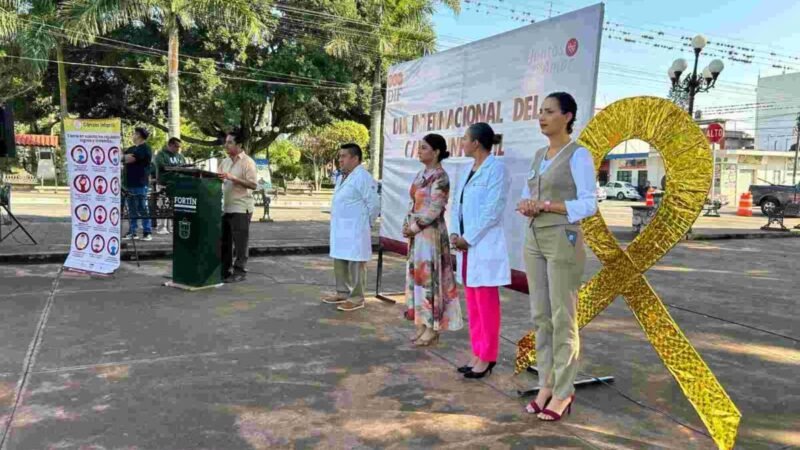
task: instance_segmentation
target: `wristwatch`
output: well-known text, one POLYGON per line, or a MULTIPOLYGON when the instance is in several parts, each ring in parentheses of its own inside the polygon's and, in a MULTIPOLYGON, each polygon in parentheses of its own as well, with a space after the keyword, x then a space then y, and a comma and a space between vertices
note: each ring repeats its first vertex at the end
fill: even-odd
POLYGON ((550 212, 551 201, 548 200, 544 202, 544 211, 546 212, 550 212))

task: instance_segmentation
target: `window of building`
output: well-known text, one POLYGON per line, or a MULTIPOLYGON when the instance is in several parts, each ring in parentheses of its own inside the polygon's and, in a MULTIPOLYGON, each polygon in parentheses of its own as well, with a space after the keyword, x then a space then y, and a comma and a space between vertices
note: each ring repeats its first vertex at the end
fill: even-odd
POLYGON ((617 181, 626 182, 631 182, 632 179, 632 175, 631 171, 617 171, 617 181))

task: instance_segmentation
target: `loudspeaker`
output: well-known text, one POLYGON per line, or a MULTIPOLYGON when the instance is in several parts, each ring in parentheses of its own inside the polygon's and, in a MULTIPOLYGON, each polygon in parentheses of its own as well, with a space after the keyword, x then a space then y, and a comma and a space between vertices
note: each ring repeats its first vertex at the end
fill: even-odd
POLYGON ((10 105, 0 105, 0 158, 10 157, 11 158, 16 157, 16 153, 14 127, 13 112, 10 105))

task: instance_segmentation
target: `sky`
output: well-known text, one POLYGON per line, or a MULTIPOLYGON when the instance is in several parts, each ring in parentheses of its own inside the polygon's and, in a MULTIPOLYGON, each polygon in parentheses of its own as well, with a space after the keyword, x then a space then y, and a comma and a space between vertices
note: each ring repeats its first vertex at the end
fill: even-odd
MULTIPOLYGON (((611 22, 609 31, 604 32, 601 49, 596 108, 622 98, 639 95, 667 96, 670 83, 666 72, 676 58, 685 58, 692 65, 695 56, 690 48, 667 50, 646 45, 640 35, 645 34, 657 38, 650 41, 672 46, 682 38, 702 34, 712 43, 707 46, 708 51, 721 51, 717 43, 752 49, 754 63, 748 64, 722 59, 725 66, 714 90, 697 95, 695 109, 711 108, 702 118, 723 118, 736 121, 729 122, 727 128, 754 133, 757 77, 800 72, 800 1, 766 1, 744 0, 707 2, 682 0, 657 1, 653 0, 607 0, 605 4, 605 20, 611 22), (626 43, 610 37, 626 37, 623 33, 643 43, 626 43), (773 65, 788 66, 790 70, 774 68, 773 65)), ((433 17, 441 50, 528 25, 528 20, 542 21, 546 18, 598 3, 596 1, 574 0, 553 1, 541 0, 462 0, 462 12, 457 16, 441 7, 433 17)), ((791 123, 800 111, 800 86, 797 96, 786 98, 780 106, 787 112, 787 123, 791 123)), ((716 57, 701 54, 699 70, 716 57)))

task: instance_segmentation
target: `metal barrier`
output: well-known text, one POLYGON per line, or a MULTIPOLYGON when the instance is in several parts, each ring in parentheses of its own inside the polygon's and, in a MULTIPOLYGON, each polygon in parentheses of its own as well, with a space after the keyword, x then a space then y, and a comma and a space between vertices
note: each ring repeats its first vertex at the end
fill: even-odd
MULTIPOLYGON (((129 200, 133 197, 143 197, 139 195, 132 194, 123 188, 121 196, 121 205, 120 205, 122 220, 128 220, 130 230, 130 220, 150 220, 155 219, 166 220, 168 229, 172 232, 172 224, 174 216, 174 211, 172 199, 167 194, 165 189, 156 190, 147 194, 147 214, 132 216, 129 209, 129 200)), ((136 262, 138 267, 140 265, 138 251, 135 236, 130 235, 130 241, 133 247, 136 262)))
POLYGON ((123 189, 121 197, 122 220, 141 219, 173 219, 174 215, 172 200, 167 194, 165 189, 147 193, 147 207, 148 211, 147 215, 132 217, 129 210, 129 199, 133 197, 142 197, 130 193, 129 191, 123 189))

